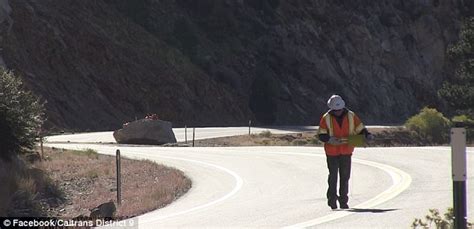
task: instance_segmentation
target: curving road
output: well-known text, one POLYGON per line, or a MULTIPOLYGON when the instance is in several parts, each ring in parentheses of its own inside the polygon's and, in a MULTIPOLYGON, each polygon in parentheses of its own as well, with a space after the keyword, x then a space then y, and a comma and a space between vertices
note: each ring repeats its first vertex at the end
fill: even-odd
MULTIPOLYGON (((74 134, 66 134, 46 137, 46 140, 53 142, 64 142, 87 143, 116 143, 112 131, 107 131, 105 132, 82 133, 74 134)), ((196 128, 196 134, 195 138, 196 140, 231 136, 248 134, 250 128, 246 127, 204 127, 202 128, 196 128)), ((257 134, 267 130, 272 132, 274 134, 294 133, 306 131, 316 131, 318 127, 316 126, 283 126, 279 127, 251 127, 251 134, 257 134)), ((185 128, 173 128, 177 141, 182 142, 185 140, 185 128)), ((396 128, 399 126, 368 126, 368 128, 374 129, 381 128, 396 128)), ((187 137, 189 141, 192 137, 192 128, 187 128, 187 137)))
MULTIPOLYGON (((140 228, 177 227, 271 227, 366 228, 408 228, 415 217, 423 217, 430 208, 445 209, 452 205, 450 149, 446 147, 392 148, 365 148, 355 149, 351 182, 350 205, 352 209, 345 211, 332 211, 327 207, 325 197, 327 172, 324 153, 322 147, 236 147, 214 148, 200 147, 192 148, 119 146, 123 156, 140 159, 148 159, 183 170, 193 181, 193 188, 177 201, 166 207, 138 217, 140 228)), ((49 146, 74 149, 92 148, 103 154, 114 154, 118 146, 109 144, 85 144, 84 142, 107 142, 105 138, 110 139, 110 132, 104 134, 80 135, 58 136, 48 138, 49 146), (54 143, 59 142, 81 142, 83 143, 54 143)), ((198 135, 218 137, 220 130, 224 135, 241 134, 247 128, 237 128, 209 129, 196 129, 198 135)), ((473 183, 474 171, 468 169, 468 215, 471 222, 474 218, 474 201, 473 197, 474 187, 473 183)), ((471 147, 468 151, 468 163, 472 168, 474 151, 471 147)), ((278 129, 283 132, 288 131, 298 131, 297 128, 278 129)), ((270 130, 274 133, 278 130, 270 130)))

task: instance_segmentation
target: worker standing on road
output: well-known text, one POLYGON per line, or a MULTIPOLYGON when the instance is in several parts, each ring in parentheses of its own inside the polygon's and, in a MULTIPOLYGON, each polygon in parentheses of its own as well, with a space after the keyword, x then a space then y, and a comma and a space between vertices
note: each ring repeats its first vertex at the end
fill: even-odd
POLYGON ((327 192, 328 205, 333 209, 337 209, 337 200, 341 209, 348 209, 348 187, 351 170, 351 157, 355 147, 348 144, 348 140, 349 136, 363 134, 366 140, 372 140, 373 136, 367 130, 364 125, 356 114, 345 107, 345 103, 341 96, 337 95, 332 95, 329 99, 327 103, 330 110, 324 114, 320 120, 318 135, 320 141, 324 142, 324 147, 327 158, 327 164, 329 172, 328 181, 329 186, 327 192), (339 196, 337 196, 337 188, 338 172, 340 177, 339 190, 339 196))

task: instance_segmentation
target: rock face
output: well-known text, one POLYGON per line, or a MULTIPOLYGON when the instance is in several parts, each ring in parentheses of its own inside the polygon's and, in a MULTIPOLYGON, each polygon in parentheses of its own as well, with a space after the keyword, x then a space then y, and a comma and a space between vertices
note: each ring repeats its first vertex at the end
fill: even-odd
POLYGON ((164 119, 172 121, 176 126, 189 125, 245 125, 251 118, 256 124, 277 125, 315 124, 326 109, 326 100, 333 92, 342 95, 350 108, 358 113, 367 124, 384 123, 399 123, 418 111, 421 106, 439 104, 436 92, 445 78, 454 72, 445 54, 446 47, 457 40, 461 18, 465 12, 474 12, 473 1, 443 0, 356 0, 352 1, 252 0, 219 0, 131 1, 127 0, 63 1, 41 0, 8 1, 10 9, 7 19, 0 24, 0 56, 6 66, 22 76, 27 86, 46 100, 49 127, 85 130, 116 129, 123 123, 148 113, 157 113, 164 119))
POLYGON ((109 201, 109 202, 104 203, 95 208, 89 210, 91 211, 90 215, 90 218, 95 219, 102 219, 100 218, 112 219, 115 215, 116 211, 116 207, 114 202, 113 201, 109 201))
POLYGON ((114 131, 113 135, 117 143, 124 144, 140 144, 159 145, 169 143, 177 143, 173 130, 172 132, 172 124, 169 122, 160 120, 142 119, 127 124, 121 129, 114 131))

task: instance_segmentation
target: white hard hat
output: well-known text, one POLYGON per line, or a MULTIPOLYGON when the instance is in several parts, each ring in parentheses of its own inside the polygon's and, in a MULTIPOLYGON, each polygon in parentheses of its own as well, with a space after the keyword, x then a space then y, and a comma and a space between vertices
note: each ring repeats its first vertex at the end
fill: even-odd
POLYGON ((327 103, 329 109, 334 110, 339 110, 344 108, 345 106, 345 102, 342 98, 341 96, 337 95, 332 95, 329 99, 327 103))

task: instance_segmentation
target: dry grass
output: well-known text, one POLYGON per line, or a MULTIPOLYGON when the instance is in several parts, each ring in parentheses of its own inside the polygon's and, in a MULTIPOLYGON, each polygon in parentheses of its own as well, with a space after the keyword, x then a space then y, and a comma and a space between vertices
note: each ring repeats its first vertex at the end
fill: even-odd
POLYGON ((14 200, 16 195, 18 195, 16 191, 20 191, 18 183, 21 175, 24 169, 21 166, 19 161, 14 160, 7 162, 0 160, 0 180, 2 181, 2 185, 0 185, 0 217, 12 216, 10 209, 15 206, 14 200))
POLYGON ((0 180, 2 181, 2 185, 0 185, 0 216, 4 217, 7 216, 26 217, 46 216, 42 206, 46 205, 50 206, 58 203, 64 200, 62 193, 51 179, 45 174, 42 171, 32 167, 19 158, 15 158, 7 162, 0 159, 0 180))
POLYGON ((316 137, 316 132, 307 132, 291 134, 274 134, 269 131, 265 131, 259 134, 244 135, 201 140, 196 141, 196 146, 211 146, 215 147, 220 146, 315 146, 322 145, 316 137))
MULTIPOLYGON (((317 132, 313 131, 300 133, 286 134, 273 134, 269 131, 266 131, 260 134, 246 135, 200 140, 196 141, 196 146, 209 146, 214 147, 221 146, 322 146, 322 143, 317 138, 317 132)), ((375 141, 371 142, 367 147, 375 147, 384 146, 388 147, 399 146, 414 146, 433 145, 433 143, 421 137, 417 134, 411 131, 409 131, 403 128, 395 128, 397 129, 389 128, 384 129, 378 128, 380 129, 369 129, 369 131, 375 135, 375 141)))
MULTIPOLYGON (((58 206, 45 209, 49 216, 66 217, 88 216, 91 209, 110 200, 116 200, 116 172, 115 157, 100 155, 93 150, 81 151, 69 151, 58 149, 46 149, 45 154, 46 160, 34 163, 36 167, 50 174, 52 181, 57 183, 60 188, 65 194, 66 201, 58 206)), ((191 186, 191 181, 180 171, 149 161, 142 161, 122 159, 122 206, 117 208, 117 217, 132 217, 167 205, 185 193, 191 186)))
POLYGON ((191 181, 185 177, 181 171, 160 165, 150 161, 144 161, 122 160, 122 172, 129 171, 128 174, 123 176, 123 181, 124 187, 122 191, 123 198, 121 207, 118 212, 118 216, 135 216, 167 205, 181 196, 191 187, 191 181))
MULTIPOLYGON (((116 186, 115 157, 100 155, 93 150, 79 151, 68 151, 57 149, 46 149, 44 161, 35 161, 30 164, 19 158, 15 158, 8 162, 0 160, 0 213, 0 217, 36 217, 40 216, 65 217, 89 216, 91 209, 110 200, 116 200, 116 186)), ((141 161, 122 159, 122 206, 118 207, 116 216, 121 218, 132 217, 165 206, 180 197, 190 189, 191 181, 180 171, 149 161, 141 161)), ((31 155, 24 158, 32 158, 31 155)))
POLYGON ((420 136, 420 135, 413 131, 408 130, 404 128, 396 128, 394 129, 382 129, 370 130, 370 132, 374 134, 375 138, 374 142, 371 143, 370 146, 385 147, 395 147, 414 146, 418 146, 437 145, 434 143, 427 139, 420 136))

